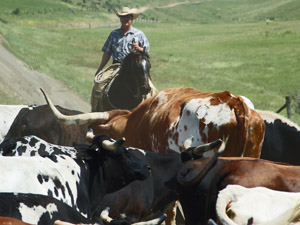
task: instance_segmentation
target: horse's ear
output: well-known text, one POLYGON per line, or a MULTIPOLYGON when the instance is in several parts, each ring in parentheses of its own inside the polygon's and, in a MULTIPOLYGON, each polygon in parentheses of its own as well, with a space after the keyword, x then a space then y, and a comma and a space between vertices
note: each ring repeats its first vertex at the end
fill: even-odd
POLYGON ((133 48, 133 44, 135 43, 135 38, 133 38, 132 41, 132 48, 130 50, 131 54, 133 52, 135 52, 133 48))

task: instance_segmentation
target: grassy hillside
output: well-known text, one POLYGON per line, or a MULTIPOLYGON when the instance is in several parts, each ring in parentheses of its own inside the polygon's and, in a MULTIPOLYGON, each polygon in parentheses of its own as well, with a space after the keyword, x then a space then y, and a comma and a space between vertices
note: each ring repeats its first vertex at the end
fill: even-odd
MULTIPOLYGON (((292 120, 300 124, 299 106, 300 90, 300 1, 296 0, 227 0, 193 1, 187 4, 181 4, 175 7, 162 7, 177 1, 130 1, 130 6, 138 7, 149 6, 150 8, 142 14, 141 18, 155 19, 156 22, 149 23, 135 22, 134 26, 143 30, 146 34, 151 44, 151 49, 150 53, 152 66, 151 73, 155 85, 160 89, 182 86, 191 87, 204 91, 221 91, 228 90, 233 93, 249 97, 254 103, 257 108, 276 111, 285 103, 285 96, 292 96, 293 110, 292 120)), ((112 5, 118 7, 120 3, 116 1, 98 1, 97 9, 84 8, 81 0, 62 1, 58 0, 29 0, 23 1, 1 0, 0 17, 0 33, 9 43, 6 47, 27 63, 33 68, 63 81, 87 100, 90 98, 93 76, 102 56, 101 48, 110 31, 118 27, 118 19, 111 10, 112 5), (110 6, 104 2, 110 2, 110 6), (13 12, 18 8, 19 12, 13 12)), ((4 98, 0 98, 0 102, 8 104, 14 100, 4 98)), ((85 0, 85 5, 91 5, 92 1, 85 0)), ((0 96, 4 96, 4 92, 0 92, 0 96)))
POLYGON ((185 4, 172 8, 155 8, 146 12, 147 17, 151 17, 156 18, 162 21, 185 23, 185 22, 194 23, 221 23, 244 22, 250 22, 265 21, 267 17, 272 20, 278 20, 282 21, 287 20, 299 20, 300 14, 300 1, 294 0, 218 0, 213 0, 209 1, 194 1, 189 4, 185 4))
POLYGON ((122 4, 120 0, 27 0, 23 1, 15 0, 1 0, 0 17, 0 21, 4 23, 14 23, 24 26, 44 26, 42 27, 57 26, 68 22, 87 23, 95 23, 106 24, 118 21, 114 16, 114 12, 125 5, 138 8, 149 7, 149 9, 142 14, 140 18, 153 19, 163 22, 215 23, 234 22, 250 22, 264 20, 269 17, 272 20, 299 20, 300 14, 300 1, 296 0, 201 0, 192 0, 188 1, 172 0, 134 0, 122 0, 122 4), (186 3, 173 7, 168 7, 175 3, 186 3))

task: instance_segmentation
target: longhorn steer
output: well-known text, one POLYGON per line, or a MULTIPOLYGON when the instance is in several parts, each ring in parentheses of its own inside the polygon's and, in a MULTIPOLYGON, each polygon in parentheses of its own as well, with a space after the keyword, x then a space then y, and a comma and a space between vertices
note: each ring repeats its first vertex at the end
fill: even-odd
POLYGON ((261 152, 261 158, 273 161, 289 163, 295 165, 300 165, 300 127, 288 119, 276 113, 270 111, 256 110, 259 114, 264 120, 266 127, 264 139, 261 152))
POLYGON ((223 225, 253 224, 272 225, 278 225, 293 224, 299 220, 300 216, 300 193, 292 193, 272 190, 264 187, 246 188, 239 185, 228 185, 227 187, 219 192, 216 207, 218 221, 223 225))
POLYGON ((137 106, 132 112, 124 110, 115 110, 99 113, 92 113, 73 116, 66 116, 59 113, 45 94, 45 98, 59 121, 70 124, 89 124, 97 134, 104 133, 116 139, 125 136, 127 145, 158 152, 163 152, 167 149, 172 149, 180 153, 184 148, 184 144, 187 140, 194 146, 229 137, 223 156, 244 156, 259 157, 264 134, 265 125, 263 121, 256 111, 247 106, 242 97, 234 95, 227 91, 219 93, 208 93, 202 92, 189 88, 175 88, 161 91, 156 95, 146 100, 137 106))
POLYGON ((0 149, 7 157, 0 157, 0 165, 2 173, 0 177, 0 192, 7 192, 26 193, 46 195, 53 197, 77 209, 89 218, 95 219, 99 216, 100 212, 97 207, 105 194, 116 191, 136 179, 143 180, 149 175, 148 166, 141 161, 119 144, 106 144, 110 139, 104 135, 94 137, 92 146, 83 145, 79 145, 75 148, 58 146, 50 144, 34 136, 10 139, 5 141, 0 145, 0 149), (37 155, 37 157, 10 157, 6 155, 25 156, 32 156, 37 155), (108 151, 108 149, 113 147, 115 150, 108 151))
MULTIPOLYGON (((15 137, 19 137, 31 135, 34 135, 41 138, 49 143, 66 146, 72 146, 73 142, 83 143, 87 143, 85 135, 88 129, 87 125, 83 125, 79 126, 75 125, 67 125, 60 123, 58 123, 48 105, 38 105, 40 106, 25 107, 21 109, 19 113, 15 116, 12 124, 10 125, 5 133, 5 139, 9 139, 15 137)), ((80 114, 83 113, 79 111, 66 109, 59 106, 56 106, 61 113, 68 115, 73 115, 80 114)))
POLYGON ((274 190, 289 192, 300 192, 300 167, 287 164, 277 163, 261 159, 232 157, 220 157, 212 168, 205 175, 201 172, 209 160, 209 158, 191 161, 187 162, 179 171, 177 176, 178 184, 178 191, 179 199, 183 209, 186 221, 186 225, 206 225, 209 218, 216 220, 216 209, 215 209, 218 192, 225 188, 228 184, 235 184, 247 187, 255 187, 259 186, 268 188, 274 190))

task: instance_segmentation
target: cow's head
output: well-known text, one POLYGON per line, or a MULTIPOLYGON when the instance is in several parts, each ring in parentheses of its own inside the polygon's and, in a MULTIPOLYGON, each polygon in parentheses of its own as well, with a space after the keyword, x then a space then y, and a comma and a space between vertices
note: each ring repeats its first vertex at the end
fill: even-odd
MULTIPOLYGON (((195 157, 192 155, 196 155, 200 153, 202 153, 200 155, 207 150, 211 150, 209 149, 219 146, 222 142, 222 144, 219 148, 214 154, 214 156, 209 159, 204 165, 200 170, 196 170, 194 163, 198 161, 197 160, 193 161, 189 161, 190 158, 185 155, 181 154, 182 160, 183 161, 187 161, 178 172, 177 177, 177 181, 180 186, 187 187, 191 186, 196 183, 201 181, 207 173, 215 164, 219 155, 223 154, 228 139, 225 139, 225 141, 221 141, 220 139, 213 142, 209 143, 205 145, 202 145, 195 149, 194 148, 190 157, 195 157), (187 160, 183 160, 187 158, 189 159, 187 160)), ((185 153, 191 153, 189 152, 182 152, 185 153)))
POLYGON ((103 199, 104 195, 110 193, 114 192, 122 188, 131 182, 137 180, 145 180, 149 175, 150 167, 145 164, 139 159, 122 146, 124 140, 114 141, 105 135, 98 135, 93 138, 93 143, 87 149, 85 145, 76 145, 74 146, 82 157, 87 157, 86 161, 90 169, 89 183, 90 203, 92 210, 92 217, 98 217, 100 213, 98 206, 99 202, 103 199))
MULTIPOLYGON (((131 153, 124 147, 121 145, 126 141, 123 139, 118 140, 120 141, 115 141, 105 135, 98 135, 93 138, 93 143, 88 149, 84 148, 80 148, 80 146, 78 145, 74 147, 82 154, 84 154, 89 157, 89 164, 99 170, 99 174, 103 177, 105 184, 105 193, 109 193, 118 190, 129 183, 135 180, 144 180, 149 176, 150 172, 150 167, 144 163, 139 159, 131 153)), ((102 182, 101 178, 99 178, 99 182, 102 182)))

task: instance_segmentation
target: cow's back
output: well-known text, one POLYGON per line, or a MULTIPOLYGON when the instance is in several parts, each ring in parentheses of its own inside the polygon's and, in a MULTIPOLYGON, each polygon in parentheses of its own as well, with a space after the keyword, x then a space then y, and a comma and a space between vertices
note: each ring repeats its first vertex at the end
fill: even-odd
POLYGON ((202 92, 189 88, 175 88, 161 91, 155 96, 146 100, 137 107, 132 113, 127 122, 124 134, 129 145, 158 152, 162 149, 172 149, 179 152, 183 150, 185 141, 189 139, 194 146, 220 139, 228 138, 224 156, 248 156, 259 157, 264 131, 264 122, 260 117, 253 109, 249 108, 241 97, 234 95, 229 92, 211 93, 202 92))
POLYGON ((274 161, 280 162, 284 162, 289 163, 295 165, 300 165, 300 127, 288 119, 284 117, 279 114, 269 111, 261 110, 256 110, 259 114, 265 121, 266 128, 261 154, 261 158, 274 161))
MULTIPOLYGON (((34 135, 41 138, 49 143, 67 146, 72 146, 73 142, 86 143, 86 137, 87 125, 67 125, 59 123, 54 116, 48 105, 41 105, 22 109, 16 117, 7 134, 5 139, 9 139, 15 137, 21 137, 30 135, 34 135)), ((83 113, 79 111, 66 109, 59 106, 57 106, 58 110, 63 113, 67 115, 73 115, 83 113)))

